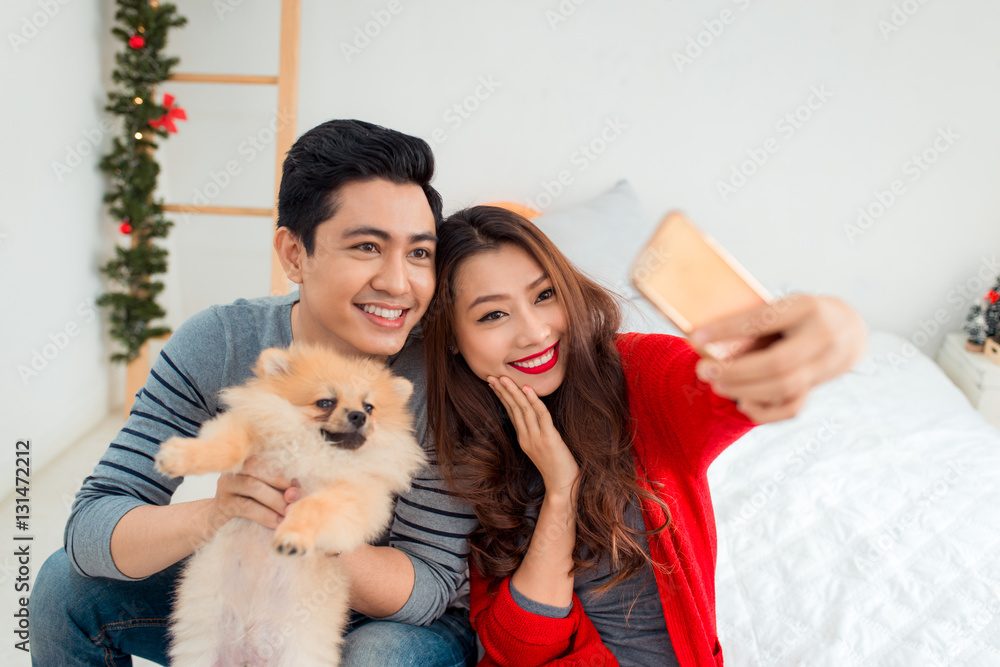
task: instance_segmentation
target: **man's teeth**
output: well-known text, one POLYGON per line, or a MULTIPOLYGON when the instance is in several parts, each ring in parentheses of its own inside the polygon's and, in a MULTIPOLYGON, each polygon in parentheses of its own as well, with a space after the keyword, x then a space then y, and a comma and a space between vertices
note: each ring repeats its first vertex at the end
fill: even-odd
POLYGON ((376 306, 368 305, 362 305, 362 311, 381 317, 388 320, 393 320, 397 319, 402 315, 403 311, 402 309, 384 309, 376 306))
POLYGON ((551 360, 555 352, 555 348, 554 347, 541 356, 526 362, 511 362, 512 366, 524 368, 533 368, 545 364, 551 360))

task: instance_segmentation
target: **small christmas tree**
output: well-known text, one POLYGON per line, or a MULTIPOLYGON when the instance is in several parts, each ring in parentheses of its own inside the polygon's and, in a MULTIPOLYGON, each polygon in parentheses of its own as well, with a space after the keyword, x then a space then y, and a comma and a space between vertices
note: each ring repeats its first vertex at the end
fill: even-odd
POLYGON ((985 333, 987 338, 994 338, 1000 335, 1000 276, 997 281, 984 298, 984 307, 985 333))
POLYGON ((987 338, 994 338, 1000 335, 1000 276, 998 276, 997 281, 980 303, 973 304, 967 316, 963 329, 967 336, 967 348, 973 351, 982 352, 987 338))
POLYGON ((985 343, 986 337, 986 324, 984 316, 984 310, 981 304, 977 303, 971 307, 962 330, 967 334, 967 342, 966 347, 971 351, 976 351, 981 352, 985 343))

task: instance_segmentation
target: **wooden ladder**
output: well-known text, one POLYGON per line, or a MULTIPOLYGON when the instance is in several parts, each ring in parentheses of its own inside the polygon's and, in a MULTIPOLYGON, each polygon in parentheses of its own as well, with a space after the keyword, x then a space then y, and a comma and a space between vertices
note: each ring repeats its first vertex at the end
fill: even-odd
MULTIPOLYGON (((208 74, 172 74, 168 81, 219 84, 258 85, 276 85, 278 94, 277 123, 275 134, 276 150, 275 203, 280 185, 283 161, 296 136, 299 60, 300 16, 300 0, 281 0, 279 72, 277 76, 208 74)), ((276 221, 277 208, 238 207, 206 205, 164 204, 164 212, 270 217, 276 221)), ((136 394, 145 383, 151 367, 148 340, 142 347, 138 357, 127 365, 124 414, 127 419, 136 394)), ((288 290, 288 282, 277 256, 272 249, 270 294, 285 294, 288 290)), ((165 341, 169 335, 155 340, 165 341)))

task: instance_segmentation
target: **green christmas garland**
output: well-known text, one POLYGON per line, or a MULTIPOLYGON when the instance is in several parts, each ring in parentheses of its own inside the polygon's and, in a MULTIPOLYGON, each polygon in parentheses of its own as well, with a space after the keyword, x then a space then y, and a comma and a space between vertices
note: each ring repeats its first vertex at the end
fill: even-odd
POLYGON ((97 300, 97 306, 109 308, 110 334, 126 351, 112 354, 111 361, 126 362, 136 359, 142 345, 149 339, 170 333, 170 327, 150 325, 166 313, 155 301, 165 286, 152 276, 167 272, 167 251, 153 242, 166 237, 172 223, 163 216, 162 203, 153 199, 160 167, 154 159, 155 137, 165 137, 176 130, 172 120, 185 118, 183 110, 172 105, 172 98, 165 95, 163 105, 154 101, 154 88, 169 77, 171 68, 179 62, 177 57, 167 58, 161 55, 170 29, 187 23, 172 4, 157 5, 146 0, 118 0, 117 24, 111 31, 125 46, 116 56, 117 67, 111 76, 118 87, 109 92, 107 111, 121 117, 121 135, 114 138, 111 152, 101 158, 100 169, 110 176, 110 184, 104 198, 110 213, 120 224, 121 233, 132 236, 129 247, 115 246, 115 256, 100 269, 119 290, 105 292, 97 300))

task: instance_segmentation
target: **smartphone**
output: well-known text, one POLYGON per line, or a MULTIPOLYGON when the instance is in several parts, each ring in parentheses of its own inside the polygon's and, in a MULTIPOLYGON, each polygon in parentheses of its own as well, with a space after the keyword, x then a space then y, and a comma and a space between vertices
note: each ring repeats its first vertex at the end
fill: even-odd
MULTIPOLYGON (((770 303, 774 300, 764 288, 715 241, 702 233, 680 212, 671 212, 663 220, 650 240, 639 253, 632 266, 630 274, 635 288, 685 335, 713 321, 770 303)), ((748 339, 725 344, 711 343, 698 352, 721 359, 740 353, 753 345, 754 339, 748 339)))

